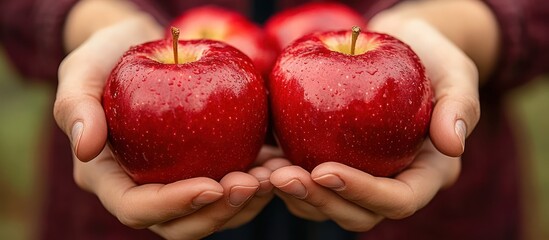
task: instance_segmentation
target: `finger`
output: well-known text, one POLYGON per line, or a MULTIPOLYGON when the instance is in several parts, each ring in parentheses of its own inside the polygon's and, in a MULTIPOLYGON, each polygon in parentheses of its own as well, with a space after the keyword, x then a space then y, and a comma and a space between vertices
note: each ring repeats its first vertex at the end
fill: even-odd
POLYGON ((258 190, 259 184, 255 178, 248 174, 240 172, 233 172, 226 175, 220 182, 224 190, 224 198, 200 209, 192 214, 160 224, 155 225, 150 227, 151 230, 168 239, 181 239, 181 236, 185 236, 185 239, 200 239, 218 230, 240 211, 258 190))
POLYGON ((252 175, 256 177, 260 184, 260 188, 258 191, 257 195, 261 196, 265 194, 272 194, 274 187, 271 182, 270 179, 272 172, 279 168, 292 165, 290 161, 286 159, 280 158, 271 158, 264 162, 262 166, 253 168, 248 172, 252 175))
POLYGON ((251 221, 258 215, 273 198, 274 194, 267 194, 269 195, 254 196, 244 207, 244 208, 233 217, 224 224, 220 229, 222 230, 227 229, 231 229, 239 227, 242 225, 251 221))
POLYGON ((272 172, 272 170, 266 167, 262 166, 258 167, 256 167, 251 169, 248 173, 256 178, 260 185, 259 186, 258 193, 257 191, 256 196, 260 196, 272 194, 273 186, 270 181, 269 179, 272 172))
POLYGON ((272 172, 280 168, 287 166, 291 166, 292 164, 289 160, 282 158, 272 158, 274 159, 270 159, 261 165, 267 168, 272 172))
MULTIPOLYGON (((313 220, 319 221, 328 219, 325 215, 321 213, 315 208, 311 205, 305 202, 300 200, 296 200, 294 196, 287 194, 275 188, 272 191, 277 195, 284 201, 286 202, 289 209, 294 215, 313 220), (310 216, 314 214, 317 216, 310 216)), ((272 182, 271 184, 270 179, 272 172, 283 167, 292 166, 292 164, 289 160, 282 158, 273 158, 275 159, 270 159, 264 163, 263 163, 262 167, 264 167, 270 171, 269 176, 269 183, 273 188, 272 182)))
POLYGON ((350 231, 367 231, 377 224, 383 217, 374 213, 353 203, 348 201, 332 191, 314 182, 307 171, 300 167, 296 166, 290 166, 276 170, 271 176, 272 183, 281 191, 292 196, 283 195, 281 196, 288 206, 303 217, 313 220, 325 220, 326 217, 334 221, 343 228, 350 231))
POLYGON ((289 211, 296 216, 306 219, 316 221, 323 221, 329 219, 329 218, 314 206, 303 200, 308 195, 308 191, 303 184, 304 180, 300 179, 306 179, 308 174, 305 170, 297 166, 293 166, 289 165, 289 166, 279 168, 271 174, 270 180, 275 188, 275 192, 285 203, 289 211))
POLYGON ((392 219, 401 219, 411 215, 416 211, 426 205, 443 186, 449 185, 455 181, 459 172, 459 159, 448 157, 440 153, 430 144, 426 144, 412 165, 394 179, 381 177, 376 177, 356 169, 335 162, 324 163, 316 167, 311 174, 314 181, 323 186, 332 189, 342 197, 374 212, 392 219))
POLYGON ((195 211, 201 207, 222 198, 223 192, 223 188, 220 184, 213 180, 208 178, 194 178, 180 181, 169 184, 146 184, 138 186, 130 179, 114 160, 110 159, 106 154, 102 154, 96 160, 86 163, 75 160, 77 171, 80 176, 77 178, 79 182, 86 181, 87 189, 95 193, 107 210, 117 217, 122 223, 133 228, 144 228, 157 223, 184 216, 195 211))
POLYGON ((274 197, 273 191, 273 187, 269 180, 270 175, 272 171, 270 169, 263 167, 256 167, 251 169, 248 173, 256 178, 259 182, 259 188, 254 197, 233 217, 221 228, 226 229, 234 228, 239 226, 250 221, 257 216, 260 212, 270 201, 274 197))

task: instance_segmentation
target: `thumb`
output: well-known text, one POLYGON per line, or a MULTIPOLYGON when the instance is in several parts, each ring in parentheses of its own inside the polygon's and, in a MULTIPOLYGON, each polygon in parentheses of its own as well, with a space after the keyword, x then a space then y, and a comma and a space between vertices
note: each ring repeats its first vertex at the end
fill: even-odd
POLYGON ((436 102, 433 111, 430 127, 430 137, 435 147, 441 152, 452 157, 458 157, 463 153, 465 146, 465 139, 472 131, 478 122, 480 117, 480 106, 478 86, 479 82, 478 69, 472 60, 463 52, 447 39, 438 33, 429 28, 425 28, 424 31, 432 31, 429 35, 429 39, 424 41, 426 43, 421 45, 416 44, 412 46, 418 51, 418 54, 425 65, 434 90, 436 102))
POLYGON ((54 108, 54 116, 58 125, 70 139, 74 153, 80 161, 88 161, 94 158, 102 151, 107 139, 107 126, 104 111, 101 104, 102 96, 106 80, 118 60, 131 45, 160 38, 162 34, 162 28, 148 17, 139 16, 134 18, 130 18, 96 32, 87 40, 64 59, 59 68, 59 81, 54 108))
POLYGON ((430 136, 433 143, 438 150, 449 156, 455 157, 459 156, 463 153, 465 146, 465 139, 473 130, 480 118, 480 106, 478 92, 474 83, 465 79, 472 77, 461 76, 461 74, 449 74, 444 77, 446 78, 438 83, 436 94, 436 103, 433 111, 430 128, 430 136))
POLYGON ((478 86, 479 82, 478 69, 472 60, 461 50, 441 34, 432 28, 422 22, 412 22, 413 29, 419 29, 429 37, 421 39, 421 43, 411 40, 410 45, 418 54, 425 66, 433 87, 435 96, 435 104, 432 115, 430 127, 430 137, 435 147, 441 152, 452 157, 458 157, 463 153, 465 146, 465 139, 472 131, 478 122, 480 117, 480 106, 478 86))
POLYGON ((480 106, 478 92, 478 72, 477 68, 470 58, 446 37, 432 26, 422 20, 414 19, 403 22, 396 19, 390 19, 385 22, 376 21, 371 27, 375 29, 389 29, 391 34, 396 36, 408 44, 417 54, 425 66, 427 73, 430 78, 435 95, 435 102, 430 127, 430 137, 437 150, 449 156, 456 157, 461 155, 464 150, 466 136, 470 134, 480 118, 480 106))
POLYGON ((107 126, 103 109, 101 103, 101 97, 104 85, 112 64, 104 64, 105 62, 97 61, 91 51, 95 47, 84 44, 79 48, 72 52, 61 64, 59 70, 59 80, 56 98, 54 106, 54 116, 58 125, 70 139, 73 151, 77 158, 83 161, 88 161, 96 157, 101 151, 106 143, 107 133, 107 126))

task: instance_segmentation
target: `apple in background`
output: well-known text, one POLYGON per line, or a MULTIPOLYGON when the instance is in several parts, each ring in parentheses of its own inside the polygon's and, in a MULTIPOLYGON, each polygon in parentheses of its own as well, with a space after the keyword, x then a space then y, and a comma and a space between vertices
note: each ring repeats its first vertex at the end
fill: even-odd
POLYGON ((137 183, 167 183, 194 177, 208 177, 218 180, 231 171, 245 171, 256 158, 264 139, 267 125, 267 99, 265 85, 248 57, 233 47, 221 42, 210 40, 175 41, 167 39, 146 43, 133 47, 125 53, 110 75, 104 92, 103 101, 108 127, 108 141, 114 157, 133 180, 137 183))
MULTIPOLYGON (((246 17, 235 11, 225 9, 211 5, 207 5, 200 7, 196 7, 185 12, 172 21, 170 26, 176 27, 180 29, 180 35, 181 39, 211 39, 225 42, 240 50, 251 58, 258 71, 267 77, 276 58, 276 53, 264 32, 262 28, 248 20, 246 17)), ((171 36, 169 28, 166 36, 171 36)))
POLYGON ((310 171, 321 162, 335 161, 362 170, 376 176, 393 176, 411 163, 427 135, 433 104, 433 95, 429 80, 419 59, 409 46, 391 36, 379 33, 367 32, 360 34, 357 27, 351 31, 342 31, 311 34, 296 41, 282 52, 274 67, 269 84, 270 89, 271 107, 276 135, 285 154, 294 164, 299 165, 310 171))
POLYGON ((340 3, 332 2, 323 2, 319 3, 310 3, 282 11, 269 18, 265 25, 265 30, 267 35, 276 46, 279 52, 293 41, 307 34, 318 32, 342 30, 346 29, 351 26, 366 27, 366 21, 360 14, 351 8, 340 3))

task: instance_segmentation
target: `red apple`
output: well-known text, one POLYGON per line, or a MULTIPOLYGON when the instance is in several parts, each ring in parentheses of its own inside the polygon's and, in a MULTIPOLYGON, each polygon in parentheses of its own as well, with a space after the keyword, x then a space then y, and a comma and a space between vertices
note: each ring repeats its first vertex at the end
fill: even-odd
POLYGON ((359 13, 347 6, 340 3, 332 2, 322 2, 318 3, 310 3, 306 4, 280 12, 270 18, 265 25, 265 30, 267 35, 276 46, 279 51, 287 46, 293 41, 307 34, 318 32, 341 30, 347 29, 350 26, 355 26, 366 27, 366 21, 359 13))
POLYGON ((221 42, 210 40, 175 41, 174 46, 179 48, 177 58, 171 48, 173 41, 167 39, 146 43, 133 47, 125 53, 110 75, 104 92, 103 101, 108 127, 108 140, 114 157, 133 180, 138 183, 168 183, 183 179, 202 176, 219 180, 229 172, 246 170, 255 159, 263 143, 267 124, 267 96, 263 81, 248 57, 234 48, 221 42))
MULTIPOLYGON (((180 29, 180 35, 181 39, 210 39, 222 41, 231 45, 242 51, 251 58, 258 71, 259 71, 267 77, 276 58, 276 53, 262 29, 257 25, 248 20, 246 17, 237 12, 210 5, 203 6, 191 9, 185 12, 172 21, 170 25, 180 29)), ((168 28, 167 37, 171 34, 168 28)))
POLYGON ((411 163, 427 135, 433 103, 433 97, 430 82, 419 59, 409 46, 389 35, 371 32, 365 32, 359 35, 359 30, 354 34, 350 31, 327 32, 308 35, 296 41, 282 52, 274 67, 270 81, 270 88, 275 131, 282 149, 290 160, 310 171, 320 163, 331 161, 339 162, 377 176, 392 176, 402 170, 411 163), (352 35, 356 37, 356 45, 353 49, 352 35))

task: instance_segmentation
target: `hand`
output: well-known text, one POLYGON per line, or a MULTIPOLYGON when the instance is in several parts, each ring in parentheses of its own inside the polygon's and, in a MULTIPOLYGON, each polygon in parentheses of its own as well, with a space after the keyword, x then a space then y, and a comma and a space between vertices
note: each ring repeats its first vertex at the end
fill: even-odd
MULTIPOLYGON (((271 173, 269 169, 259 166, 252 169, 248 173, 238 172, 229 173, 219 182, 206 178, 196 178, 184 180, 169 184, 147 184, 138 186, 129 178, 112 157, 110 148, 105 145, 107 133, 106 121, 101 103, 101 98, 107 76, 122 54, 132 45, 162 37, 162 29, 149 18, 138 17, 122 21, 98 31, 71 53, 63 62, 59 70, 59 83, 54 113, 57 123, 69 137, 73 145, 74 173, 75 180, 80 187, 97 195, 104 207, 126 225, 133 228, 148 228, 165 238, 172 239, 196 239, 204 237, 220 229, 236 227, 251 220, 268 202, 273 197, 272 188, 268 179, 271 173)), ((262 151, 261 156, 271 156, 267 149, 262 151)))
POLYGON ((463 51, 427 22, 417 19, 402 19, 381 15, 370 22, 370 28, 383 32, 387 32, 409 44, 418 55, 425 65, 435 92, 435 105, 430 127, 430 138, 426 139, 420 151, 411 166, 393 178, 374 177, 366 173, 338 163, 329 162, 317 166, 311 173, 282 159, 272 160, 277 162, 277 168, 273 170, 270 180, 276 188, 275 193, 283 199, 291 212, 297 216, 316 221, 331 219, 345 229, 353 231, 368 231, 384 218, 399 219, 407 217, 423 207, 433 198, 440 189, 450 186, 456 181, 460 171, 460 156, 464 149, 465 138, 472 130, 478 121, 480 113, 478 93, 478 72, 475 64, 463 51))

